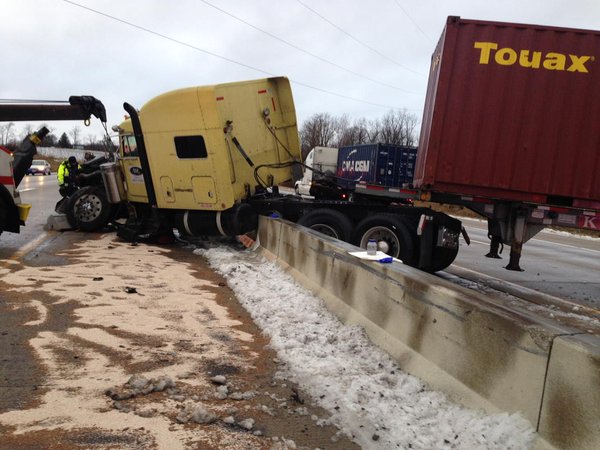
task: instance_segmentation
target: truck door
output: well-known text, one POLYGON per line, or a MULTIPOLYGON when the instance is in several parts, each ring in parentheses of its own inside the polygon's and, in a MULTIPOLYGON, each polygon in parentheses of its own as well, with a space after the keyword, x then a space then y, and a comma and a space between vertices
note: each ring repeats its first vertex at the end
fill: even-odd
POLYGON ((127 187, 127 197, 129 201, 135 202, 148 203, 147 194, 144 183, 144 178, 138 153, 135 135, 122 135, 120 138, 120 149, 123 172, 125 179, 125 183, 127 187))

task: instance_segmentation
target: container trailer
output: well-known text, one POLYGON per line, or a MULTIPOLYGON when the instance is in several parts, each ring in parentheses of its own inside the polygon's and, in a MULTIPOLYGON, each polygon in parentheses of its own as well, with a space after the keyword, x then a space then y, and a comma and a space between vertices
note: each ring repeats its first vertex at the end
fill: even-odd
MULTIPOLYGON (((519 263, 522 244, 549 225, 600 230, 600 50, 600 32, 541 26, 467 20, 449 16, 445 29, 433 54, 421 130, 413 188, 380 194, 427 201, 462 205, 487 218, 491 243, 489 257, 497 257, 500 244, 511 246, 509 270, 521 270, 519 263)), ((376 186, 358 185, 356 191, 373 191, 376 186)))
POLYGON ((362 144, 338 148, 316 147, 308 153, 304 163, 305 168, 303 178, 296 183, 296 192, 302 195, 311 195, 321 199, 325 197, 343 199, 353 197, 357 183, 368 183, 373 186, 378 186, 392 188, 412 183, 417 147, 378 143, 376 144, 362 144))
POLYGON ((341 147, 338 154, 337 176, 348 189, 354 190, 357 183, 368 183, 373 185, 397 187, 412 182, 415 165, 416 147, 377 143, 379 144, 366 144, 341 147))

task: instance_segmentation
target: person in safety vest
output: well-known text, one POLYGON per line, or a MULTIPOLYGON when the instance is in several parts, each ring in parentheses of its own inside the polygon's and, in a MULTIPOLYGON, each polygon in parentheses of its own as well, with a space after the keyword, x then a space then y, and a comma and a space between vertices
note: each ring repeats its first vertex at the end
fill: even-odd
POLYGON ((59 193, 64 197, 70 196, 78 189, 77 180, 81 167, 74 156, 70 156, 67 160, 63 161, 60 165, 57 173, 59 188, 59 193))

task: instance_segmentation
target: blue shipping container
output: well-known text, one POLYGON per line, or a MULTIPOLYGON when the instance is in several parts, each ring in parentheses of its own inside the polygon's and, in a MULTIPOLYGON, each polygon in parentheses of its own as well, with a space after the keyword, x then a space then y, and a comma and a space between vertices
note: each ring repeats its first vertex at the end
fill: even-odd
POLYGON ((338 156, 337 174, 339 178, 338 182, 343 188, 353 189, 357 182, 362 182, 389 187, 400 187, 404 184, 412 182, 416 157, 417 148, 413 147, 385 144, 363 144, 339 148, 338 156))

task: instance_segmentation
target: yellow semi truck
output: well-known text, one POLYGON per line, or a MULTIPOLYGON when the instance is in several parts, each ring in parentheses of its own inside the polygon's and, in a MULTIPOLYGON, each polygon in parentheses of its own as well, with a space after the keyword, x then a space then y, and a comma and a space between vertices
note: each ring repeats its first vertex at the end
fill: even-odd
POLYGON ((89 231, 100 228, 126 211, 126 223, 118 225, 118 234, 129 241, 168 235, 176 228, 183 235, 219 235, 234 236, 256 229, 258 214, 273 214, 343 240, 365 247, 370 239, 376 239, 379 249, 413 266, 430 271, 440 270, 451 264, 457 253, 461 222, 431 210, 377 200, 307 198, 297 195, 281 195, 279 186, 284 183, 292 188, 302 175, 301 153, 296 116, 290 83, 286 77, 273 78, 182 89, 166 93, 151 100, 138 110, 125 102, 124 107, 130 118, 117 127, 120 142, 117 162, 102 165, 105 191, 100 185, 80 189, 72 198, 72 217, 80 228, 89 231))

